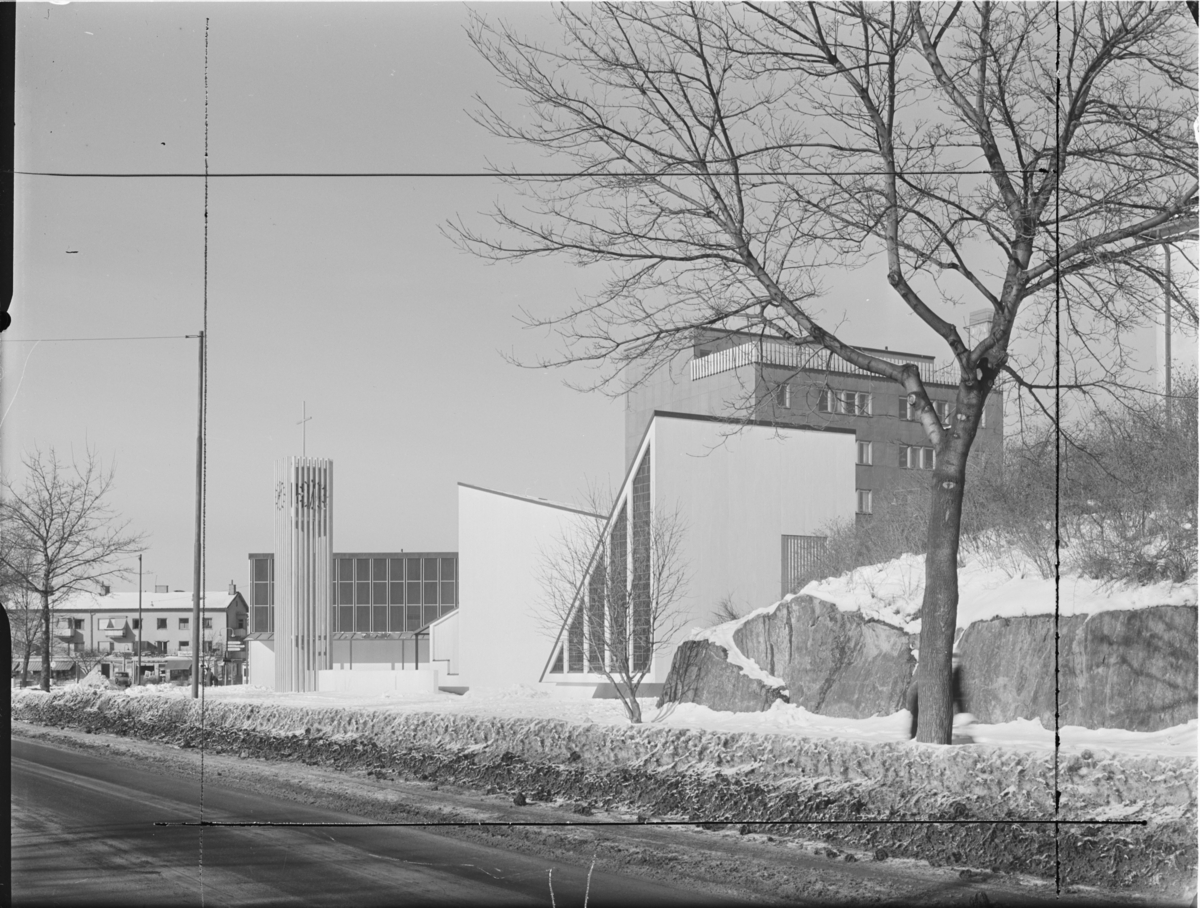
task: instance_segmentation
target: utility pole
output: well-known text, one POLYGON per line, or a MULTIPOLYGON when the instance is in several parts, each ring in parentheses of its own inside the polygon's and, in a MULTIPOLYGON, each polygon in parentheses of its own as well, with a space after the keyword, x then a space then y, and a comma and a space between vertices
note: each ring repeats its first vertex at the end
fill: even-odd
POLYGON ((143 557, 140 552, 138 556, 139 566, 139 611, 137 645, 137 684, 139 687, 142 683, 142 640, 143 618, 142 604, 143 586, 143 568, 142 561, 143 557))
POLYGON ((205 360, 205 335, 202 330, 199 335, 199 361, 198 426, 196 471, 194 569, 192 622, 192 677, 191 692, 193 700, 199 698, 200 632, 201 615, 200 604, 202 577, 202 528, 204 410, 205 360))

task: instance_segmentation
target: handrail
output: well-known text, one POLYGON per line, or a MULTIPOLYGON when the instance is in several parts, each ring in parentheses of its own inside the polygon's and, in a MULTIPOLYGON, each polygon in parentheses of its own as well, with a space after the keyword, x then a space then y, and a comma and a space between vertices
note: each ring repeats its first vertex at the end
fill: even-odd
MULTIPOLYGON (((757 364, 782 366, 788 368, 878 377, 874 374, 851 364, 822 348, 806 350, 797 346, 777 341, 756 339, 694 358, 689 362, 690 378, 694 381, 745 366, 757 364)), ((938 364, 926 362, 915 362, 907 358, 874 352, 873 356, 899 364, 911 364, 917 366, 923 383, 957 384, 956 363, 938 364)))

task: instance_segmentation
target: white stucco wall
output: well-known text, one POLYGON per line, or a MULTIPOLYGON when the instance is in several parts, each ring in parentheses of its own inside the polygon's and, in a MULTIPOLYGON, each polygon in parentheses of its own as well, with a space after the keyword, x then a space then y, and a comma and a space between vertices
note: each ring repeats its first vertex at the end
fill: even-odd
POLYGON ((723 596, 730 595, 741 610, 768 606, 780 598, 782 535, 813 535, 834 519, 855 519, 855 439, 854 434, 753 426, 739 429, 730 423, 656 415, 650 431, 654 449, 652 488, 656 508, 666 511, 677 507, 687 526, 682 548, 689 575, 688 593, 680 605, 686 621, 676 637, 656 658, 651 681, 664 681, 675 648, 692 627, 711 626, 713 613, 723 596))
POLYGON ((536 688, 555 639, 538 607, 542 593, 539 584, 541 557, 558 540, 572 533, 579 522, 596 519, 565 507, 459 484, 458 538, 460 597, 458 629, 459 684, 475 689, 503 688, 518 684, 536 688))

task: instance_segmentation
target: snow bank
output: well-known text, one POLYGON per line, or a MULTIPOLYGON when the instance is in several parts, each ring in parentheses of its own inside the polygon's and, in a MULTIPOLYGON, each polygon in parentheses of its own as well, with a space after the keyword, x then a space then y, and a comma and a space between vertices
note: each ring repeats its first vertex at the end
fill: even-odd
MULTIPOLYGON (((696 727, 747 721, 694 706, 665 711, 648 724, 570 721, 546 715, 553 706, 611 719, 607 701, 561 701, 514 690, 514 696, 488 696, 420 703, 380 698, 366 704, 331 695, 276 695, 227 689, 200 702, 173 692, 99 692, 76 686, 46 694, 38 690, 13 691, 13 720, 133 737, 246 758, 301 762, 336 770, 526 794, 525 799, 555 804, 579 802, 616 814, 702 822, 765 823, 778 835, 822 840, 898 856, 1050 876, 1091 885, 1177 887, 1195 875, 1195 758, 1190 756, 1119 754, 1085 749, 1058 764, 1041 739, 1025 750, 986 744, 940 748, 895 740, 882 723, 854 722, 876 737, 846 735, 850 722, 813 716, 779 703, 765 714, 769 733, 696 727), (1147 825, 1114 827, 925 822, 915 837, 911 826, 861 822, 871 818, 930 820, 1052 818, 1056 781, 1062 794, 1060 819, 1084 821, 1117 817, 1147 825)), ((1162 752, 1196 730, 1191 727, 1153 736, 1162 752)), ((1025 724, 1025 736, 1040 739, 1034 722, 1025 724)))

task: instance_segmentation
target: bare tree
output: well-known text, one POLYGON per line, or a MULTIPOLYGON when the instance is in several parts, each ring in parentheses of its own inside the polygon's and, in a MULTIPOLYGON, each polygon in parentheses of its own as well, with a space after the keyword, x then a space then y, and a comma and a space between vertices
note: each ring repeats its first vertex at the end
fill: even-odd
MULTIPOLYGON (((655 656, 681 628, 686 618, 680 603, 688 585, 681 549, 685 528, 678 511, 663 512, 653 509, 646 517, 633 516, 628 534, 610 532, 611 524, 599 520, 584 522, 554 541, 542 552, 539 578, 542 591, 538 614, 548 634, 562 641, 562 657, 567 668, 600 674, 613 685, 632 724, 643 721, 637 694, 655 656)), ((594 492, 589 492, 585 510, 613 515, 615 510, 594 492)), ((614 514, 622 519, 624 508, 614 514)))
POLYGON ((21 658, 21 687, 28 686, 29 664, 33 654, 43 639, 42 628, 43 616, 40 602, 30 590, 6 573, 0 592, 10 625, 13 656, 21 658))
POLYGON ((6 478, 0 508, 0 532, 9 543, 0 547, 0 566, 40 600, 43 668, 42 690, 50 690, 51 638, 51 611, 53 604, 69 594, 104 579, 125 576, 129 570, 117 563, 123 558, 142 550, 143 536, 127 532, 128 522, 119 522, 106 500, 113 487, 113 471, 104 469, 98 457, 89 449, 83 464, 62 465, 52 448, 47 454, 37 450, 23 458, 25 477, 20 486, 6 478))
POLYGON ((958 596, 956 567, 967 462, 987 397, 1002 378, 1013 382, 1050 416, 1058 416, 1063 390, 1116 393, 1130 381, 1121 331, 1154 315, 1168 295, 1194 329, 1197 312, 1176 277, 1168 283, 1156 251, 1165 238, 1193 237, 1197 195, 1195 29, 1183 4, 982 4, 608 5, 558 8, 566 41, 558 48, 527 41, 503 25, 476 17, 471 40, 526 109, 510 116, 484 103, 477 120, 497 136, 540 150, 563 167, 541 179, 507 175, 526 203, 517 213, 497 206, 490 234, 456 222, 448 230, 464 248, 494 260, 560 254, 582 265, 608 264, 613 274, 598 293, 563 311, 527 317, 531 324, 556 328, 565 340, 563 356, 538 365, 592 364, 602 368, 598 387, 626 386, 670 361, 700 327, 761 332, 808 351, 817 349, 902 387, 937 455, 931 485, 921 643, 925 672, 919 741, 949 744, 952 729, 951 662, 958 596), (876 256, 884 258, 895 302, 917 316, 953 359, 958 388, 951 424, 943 428, 916 366, 890 362, 846 341, 821 308, 820 268, 859 264, 876 256), (990 331, 968 345, 950 310, 971 299, 991 312, 990 331))

